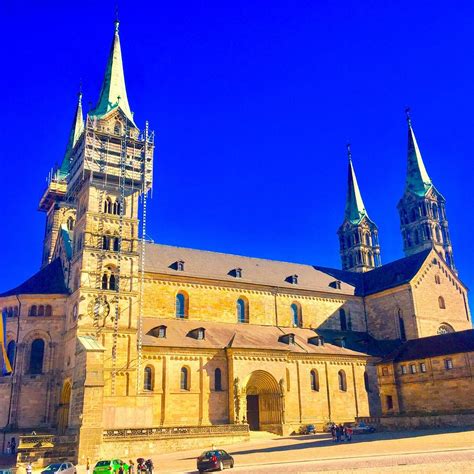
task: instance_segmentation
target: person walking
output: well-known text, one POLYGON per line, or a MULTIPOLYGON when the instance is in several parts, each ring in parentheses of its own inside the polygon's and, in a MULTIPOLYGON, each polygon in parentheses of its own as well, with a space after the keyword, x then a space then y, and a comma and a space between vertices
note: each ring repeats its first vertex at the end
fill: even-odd
POLYGON ((28 463, 26 467, 26 474, 32 474, 32 467, 31 463, 28 463))
POLYGON ((6 453, 8 456, 11 452, 11 444, 12 443, 8 442, 6 448, 6 453))
POLYGON ((338 425, 335 426, 336 442, 339 442, 340 440, 341 433, 340 432, 340 426, 338 425))
POLYGON ((16 452, 16 442, 15 437, 12 437, 10 445, 11 449, 11 454, 15 454, 16 452))
POLYGON ((134 474, 135 468, 133 460, 130 459, 129 462, 129 471, 128 469, 129 474, 134 474))
POLYGON ((118 474, 125 474, 123 463, 121 460, 120 465, 118 470, 118 474))
POLYGON ((330 426, 330 430, 332 438, 332 441, 335 442, 336 440, 336 428, 334 424, 331 424, 330 426))
POLYGON ((352 426, 351 428, 350 426, 346 428, 347 438, 348 442, 351 442, 352 438, 353 432, 352 426))

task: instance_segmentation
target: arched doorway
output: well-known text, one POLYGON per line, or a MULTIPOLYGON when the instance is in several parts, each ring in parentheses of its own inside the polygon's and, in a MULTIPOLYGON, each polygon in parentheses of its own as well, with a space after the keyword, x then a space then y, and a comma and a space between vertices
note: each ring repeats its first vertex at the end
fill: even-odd
POLYGON ((63 434, 66 430, 68 426, 69 414, 70 407, 71 393, 72 388, 69 381, 65 381, 62 388, 60 402, 58 412, 58 429, 59 433, 63 434))
POLYGON ((246 407, 247 405, 246 416, 250 430, 257 431, 268 431, 280 434, 282 429, 282 398, 280 386, 272 375, 265 371, 257 370, 252 373, 249 377, 246 386, 246 407))

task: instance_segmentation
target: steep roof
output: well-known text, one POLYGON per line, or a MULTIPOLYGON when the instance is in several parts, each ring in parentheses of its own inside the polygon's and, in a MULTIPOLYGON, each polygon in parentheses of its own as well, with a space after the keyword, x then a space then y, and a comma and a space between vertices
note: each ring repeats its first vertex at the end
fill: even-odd
POLYGON ((64 282, 64 277, 61 259, 57 258, 23 283, 15 288, 0 294, 0 297, 25 294, 68 294, 69 291, 64 282))
POLYGON ((88 113, 92 116, 96 116, 100 118, 107 114, 114 109, 120 108, 129 120, 134 124, 133 116, 131 112, 128 100, 125 82, 121 49, 119 34, 119 22, 116 20, 114 35, 104 78, 100 94, 99 100, 94 110, 88 113))
POLYGON ((406 342, 386 357, 383 361, 385 362, 392 361, 397 362, 413 360, 453 354, 457 353, 470 352, 474 352, 474 329, 471 329, 463 331, 450 333, 433 336, 410 340, 406 342))
POLYGON ((312 329, 294 328, 284 328, 273 326, 203 321, 195 321, 183 319, 169 318, 171 319, 145 317, 143 322, 144 330, 143 345, 155 347, 183 347, 209 349, 221 349, 225 348, 284 351, 325 355, 356 356, 363 356, 367 354, 329 343, 319 346, 309 343, 308 339, 315 337, 316 333, 312 329), (149 334, 151 330, 160 326, 166 326, 166 338, 160 338, 149 334), (189 336, 190 332, 199 328, 205 329, 205 338, 201 340, 189 336), (295 344, 288 344, 281 341, 281 337, 287 334, 295 334, 295 344))
POLYGON ((371 294, 409 282, 416 274, 423 264, 430 253, 430 249, 421 252, 392 262, 365 273, 350 272, 325 267, 285 262, 186 248, 157 244, 146 243, 146 250, 145 271, 152 273, 157 273, 169 275, 204 278, 224 281, 264 285, 282 288, 298 289, 331 293, 336 296, 341 294, 361 296, 371 294), (177 270, 176 264, 179 260, 185 262, 183 271, 177 270), (237 267, 242 270, 241 278, 236 278, 234 271, 237 267), (298 275, 297 284, 291 283, 290 275, 298 275), (334 284, 336 280, 342 281, 340 290, 334 284))
POLYGON ((349 155, 348 170, 348 185, 345 212, 345 219, 349 220, 353 224, 357 224, 361 221, 363 217, 369 217, 365 207, 360 191, 357 179, 353 165, 350 150, 348 146, 349 155))

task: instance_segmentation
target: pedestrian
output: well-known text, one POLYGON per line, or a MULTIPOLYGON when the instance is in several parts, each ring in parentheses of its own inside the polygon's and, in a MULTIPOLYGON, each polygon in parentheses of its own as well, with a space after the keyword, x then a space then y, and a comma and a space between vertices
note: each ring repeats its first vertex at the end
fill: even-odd
POLYGON ((12 436, 10 445, 11 449, 11 454, 15 454, 16 452, 16 441, 14 436, 13 438, 12 436))
POLYGON ((26 467, 26 474, 32 474, 32 467, 31 463, 28 463, 26 467))
POLYGON ((86 474, 90 474, 90 458, 87 458, 86 465, 86 474))
POLYGON ((343 442, 344 440, 344 427, 341 423, 339 426, 340 432, 340 441, 343 442))
POLYGON ((335 425, 333 424, 330 425, 330 430, 332 438, 332 441, 335 442, 336 440, 336 432, 335 425))
POLYGON ((6 454, 9 455, 11 452, 11 444, 9 441, 7 444, 6 450, 6 454))
POLYGON ((123 463, 121 460, 120 465, 118 470, 118 474, 125 474, 123 463))
POLYGON ((129 474, 134 474, 134 464, 133 460, 130 459, 129 462, 129 474))
POLYGON ((340 440, 341 432, 340 434, 340 429, 339 425, 337 425, 335 426, 336 442, 339 442, 340 440))
POLYGON ((343 429, 344 441, 348 441, 347 428, 346 426, 343 426, 343 429))
POLYGON ((350 426, 346 428, 348 440, 348 442, 351 442, 352 438, 353 431, 352 426, 351 428, 350 426))

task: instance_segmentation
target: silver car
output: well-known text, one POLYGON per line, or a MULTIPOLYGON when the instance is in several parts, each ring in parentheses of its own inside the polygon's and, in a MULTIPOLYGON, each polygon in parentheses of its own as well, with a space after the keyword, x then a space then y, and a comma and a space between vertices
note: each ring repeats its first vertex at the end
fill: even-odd
POLYGON ((68 462, 64 462, 60 463, 53 463, 47 466, 41 473, 42 474, 76 474, 76 469, 74 465, 72 463, 68 462))

